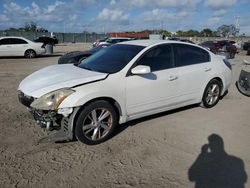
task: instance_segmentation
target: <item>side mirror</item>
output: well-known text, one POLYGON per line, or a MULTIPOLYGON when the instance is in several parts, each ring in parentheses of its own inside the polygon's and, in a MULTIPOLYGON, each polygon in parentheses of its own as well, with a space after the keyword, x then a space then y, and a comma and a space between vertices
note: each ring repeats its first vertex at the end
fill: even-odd
POLYGON ((151 68, 149 66, 139 65, 135 67, 131 70, 132 74, 139 75, 141 75, 151 73, 151 68))

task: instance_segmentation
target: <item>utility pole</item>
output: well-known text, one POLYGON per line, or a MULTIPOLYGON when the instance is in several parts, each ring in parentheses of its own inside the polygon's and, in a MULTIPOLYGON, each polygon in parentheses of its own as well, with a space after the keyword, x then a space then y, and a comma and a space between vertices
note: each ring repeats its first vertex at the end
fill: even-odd
POLYGON ((239 34, 240 28, 240 16, 235 16, 235 26, 237 34, 239 34))

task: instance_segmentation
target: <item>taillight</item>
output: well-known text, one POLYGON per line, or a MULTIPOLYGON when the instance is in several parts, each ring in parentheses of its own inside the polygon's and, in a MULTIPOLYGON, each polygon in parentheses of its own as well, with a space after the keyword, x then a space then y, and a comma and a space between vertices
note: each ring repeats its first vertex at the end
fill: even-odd
POLYGON ((223 59, 224 64, 231 70, 232 70, 232 67, 230 63, 227 59, 223 59))
POLYGON ((101 42, 96 42, 95 46, 98 46, 100 43, 101 42))

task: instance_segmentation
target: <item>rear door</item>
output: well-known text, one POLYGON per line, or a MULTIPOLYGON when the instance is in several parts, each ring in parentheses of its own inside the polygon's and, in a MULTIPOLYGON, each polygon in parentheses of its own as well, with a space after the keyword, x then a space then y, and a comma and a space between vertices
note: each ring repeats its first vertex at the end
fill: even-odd
POLYGON ((28 42, 25 41, 25 40, 17 38, 10 38, 11 47, 12 53, 12 55, 23 56, 24 56, 24 53, 28 47, 28 42))
POLYGON ((208 52, 198 47, 190 45, 182 44, 174 44, 175 64, 175 65, 178 69, 179 80, 180 86, 180 98, 183 102, 187 102, 196 100, 201 97, 201 93, 203 93, 204 87, 208 82, 211 77, 212 71, 212 65, 210 61, 210 56, 208 52))

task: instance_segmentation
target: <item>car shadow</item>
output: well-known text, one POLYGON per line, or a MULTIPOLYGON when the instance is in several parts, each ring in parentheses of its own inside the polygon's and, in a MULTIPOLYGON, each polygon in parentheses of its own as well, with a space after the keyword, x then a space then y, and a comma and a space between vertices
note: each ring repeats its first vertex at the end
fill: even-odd
POLYGON ((224 149, 224 143, 222 137, 216 134, 211 134, 208 138, 208 144, 204 144, 201 148, 201 152, 197 158, 191 166, 188 171, 188 177, 191 182, 195 182, 195 188, 244 188, 244 185, 247 181, 247 176, 246 172, 244 168, 244 164, 243 160, 237 157, 228 154, 224 149))
MULTIPOLYGON (((126 129, 131 126, 134 126, 140 123, 164 116, 169 115, 183 111, 185 111, 193 108, 200 107, 200 104, 194 104, 192 105, 186 106, 178 108, 173 110, 167 111, 152 115, 144 117, 134 120, 128 122, 123 124, 118 125, 115 130, 112 136, 110 137, 112 138, 119 134, 126 129)), ((228 90, 226 90, 224 94, 220 97, 220 101, 221 100, 228 94, 228 90)))
POLYGON ((0 57, 0 59, 32 59, 30 60, 40 58, 55 57, 62 56, 62 53, 57 53, 55 54, 50 54, 38 55, 34 58, 26 58, 22 56, 8 56, 0 57))

